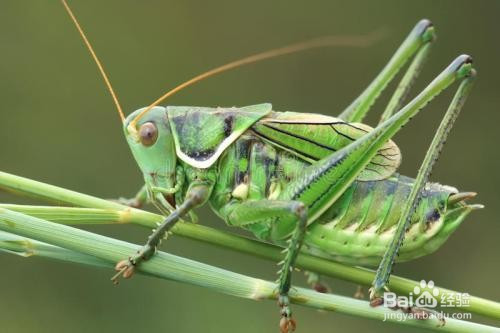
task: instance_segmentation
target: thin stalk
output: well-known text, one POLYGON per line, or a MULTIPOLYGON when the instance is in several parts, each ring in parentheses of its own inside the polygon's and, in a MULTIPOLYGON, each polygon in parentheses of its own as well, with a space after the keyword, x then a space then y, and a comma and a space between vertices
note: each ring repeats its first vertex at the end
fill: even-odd
MULTIPOLYGON (((133 223, 155 229, 157 223, 164 218, 160 215, 124 206, 117 203, 21 177, 6 173, 0 171, 0 188, 8 191, 62 204, 90 207, 95 208, 88 210, 77 208, 64 208, 37 206, 16 206, 9 205, 4 207, 23 212, 43 218, 69 224, 84 223, 89 221, 107 223, 133 223), (72 213, 71 209, 78 209, 72 213)), ((212 244, 278 262, 282 259, 281 248, 265 243, 213 229, 200 225, 180 222, 171 230, 174 234, 212 244)), ((362 285, 370 286, 375 275, 374 271, 364 268, 350 266, 306 254, 300 254, 297 258, 295 267, 323 275, 337 278, 362 285)), ((462 309, 468 312, 475 313, 496 319, 500 319, 500 303, 474 296, 470 296, 470 306, 462 309)), ((419 282, 392 275, 388 285, 392 291, 402 294, 409 294, 419 282)), ((439 287, 440 294, 457 294, 458 292, 439 287)), ((452 296, 446 299, 458 299, 452 296)), ((125 257, 130 256, 129 252, 125 257)))
MULTIPOLYGON (((33 239, 39 242, 49 243, 53 246, 63 248, 61 251, 77 252, 90 257, 95 257, 110 265, 137 250, 140 246, 71 227, 50 222, 31 216, 1 208, 0 213, 0 230, 33 239)), ((158 251, 154 257, 139 266, 139 271, 157 277, 191 284, 208 288, 212 290, 239 297, 256 300, 269 299, 276 299, 276 283, 250 277, 184 258, 158 251)), ((369 306, 368 302, 337 295, 317 293, 311 290, 300 288, 294 288, 289 295, 293 303, 319 309, 338 312, 371 319, 384 320, 405 325, 445 332, 500 332, 498 328, 470 322, 447 318, 445 326, 441 326, 439 320, 435 319, 423 320, 399 320, 392 316, 395 311, 382 307, 373 308, 369 306)))
POLYGON ((112 265, 108 262, 92 256, 87 255, 38 241, 11 233, 0 231, 0 251, 1 251, 27 258, 34 257, 41 257, 82 264, 90 265, 100 267, 112 267, 112 265))

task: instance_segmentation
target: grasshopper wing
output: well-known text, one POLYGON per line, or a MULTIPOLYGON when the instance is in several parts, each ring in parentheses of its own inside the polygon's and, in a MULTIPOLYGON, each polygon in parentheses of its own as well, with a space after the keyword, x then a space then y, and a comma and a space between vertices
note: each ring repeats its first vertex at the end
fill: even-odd
MULTIPOLYGON (((260 120, 252 126, 252 130, 263 139, 270 143, 288 151, 311 163, 319 160, 344 147, 373 129, 369 126, 359 123, 348 123, 337 118, 316 114, 288 112, 272 112, 270 115, 260 120)), ((373 180, 381 180, 387 178, 394 173, 401 163, 401 154, 399 149, 393 141, 388 141, 360 174, 358 180, 366 181, 373 180)))
POLYGON ((228 146, 232 144, 238 137, 260 119, 270 113, 272 108, 271 104, 261 104, 239 108, 218 108, 196 107, 167 107, 167 114, 174 138, 177 156, 189 165, 199 168, 207 168, 213 165, 228 146))

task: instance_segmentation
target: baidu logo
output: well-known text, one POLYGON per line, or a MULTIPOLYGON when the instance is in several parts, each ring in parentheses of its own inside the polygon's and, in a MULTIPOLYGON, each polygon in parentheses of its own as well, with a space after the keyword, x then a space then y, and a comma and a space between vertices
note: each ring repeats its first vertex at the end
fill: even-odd
POLYGON ((413 292, 413 297, 417 297, 414 302, 414 306, 418 307, 427 308, 434 308, 438 306, 438 302, 437 298, 439 295, 439 289, 435 286, 433 281, 426 282, 425 280, 421 280, 419 286, 415 286, 413 292), (431 291, 425 289, 429 288, 431 291))
POLYGON ((419 285, 415 286, 412 292, 410 292, 408 296, 399 296, 392 292, 384 292, 384 306, 392 308, 407 308, 411 307, 426 308, 432 309, 438 307, 468 307, 470 295, 466 293, 441 293, 432 280, 426 281, 421 279, 419 285))

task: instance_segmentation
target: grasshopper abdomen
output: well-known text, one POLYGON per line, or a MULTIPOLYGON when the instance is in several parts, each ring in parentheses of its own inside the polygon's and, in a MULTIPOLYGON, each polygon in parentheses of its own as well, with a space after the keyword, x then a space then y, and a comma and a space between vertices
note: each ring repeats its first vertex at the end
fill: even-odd
MULTIPOLYGON (((357 181, 342 195, 340 199, 315 222, 309 226, 304 240, 305 248, 317 254, 355 265, 377 265, 393 237, 405 203, 413 186, 413 179, 396 174, 386 180, 365 182, 357 181)), ((474 207, 466 205, 462 200, 456 201, 452 199, 459 194, 455 188, 434 183, 429 183, 424 190, 418 206, 412 217, 410 225, 406 232, 405 239, 401 247, 397 261, 408 261, 432 253, 440 247, 474 207)))

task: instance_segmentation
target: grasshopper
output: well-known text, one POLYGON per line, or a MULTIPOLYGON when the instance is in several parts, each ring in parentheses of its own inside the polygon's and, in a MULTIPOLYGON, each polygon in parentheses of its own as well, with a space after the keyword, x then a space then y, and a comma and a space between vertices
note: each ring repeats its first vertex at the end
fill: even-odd
POLYGON ((130 278, 139 264, 149 259, 172 227, 196 208, 206 204, 229 225, 246 229, 258 238, 284 247, 284 256, 279 273, 277 295, 280 312, 280 332, 289 332, 295 329, 288 296, 295 259, 300 251, 355 265, 379 266, 370 291, 372 305, 381 304, 394 261, 407 261, 426 255, 438 249, 471 211, 483 206, 465 203, 476 193, 459 191, 453 187, 428 182, 429 175, 451 128, 467 97, 476 74, 470 56, 460 55, 419 94, 407 104, 403 103, 427 56, 435 36, 434 28, 429 20, 420 20, 378 76, 337 118, 316 114, 275 111, 269 103, 238 108, 178 106, 157 106, 165 99, 180 90, 205 78, 242 65, 275 56, 318 46, 312 43, 265 52, 222 66, 193 78, 168 92, 149 106, 138 110, 125 117, 101 64, 68 5, 61 0, 97 64, 120 114, 126 139, 144 177, 145 185, 133 201, 136 206, 150 200, 166 217, 139 251, 116 265, 117 274, 111 279, 116 282, 119 277, 130 278), (432 99, 456 81, 461 83, 436 133, 415 180, 396 173, 401 161, 400 150, 391 138, 432 99), (404 65, 412 60, 376 127, 372 128, 361 122, 378 96, 404 65))

